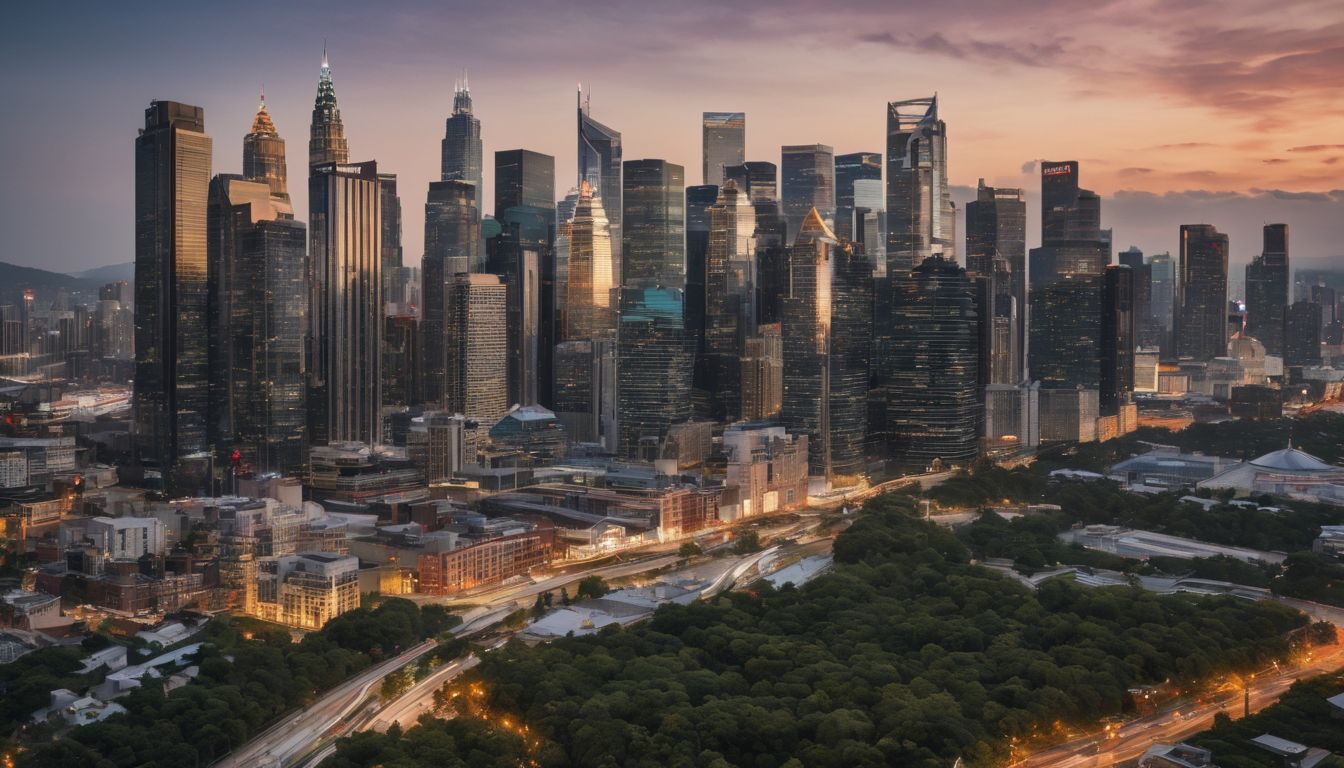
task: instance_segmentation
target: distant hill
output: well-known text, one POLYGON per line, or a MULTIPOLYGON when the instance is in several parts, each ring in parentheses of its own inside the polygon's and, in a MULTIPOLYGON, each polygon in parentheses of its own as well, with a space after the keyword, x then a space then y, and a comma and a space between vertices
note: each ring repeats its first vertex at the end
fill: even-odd
POLYGON ((80 272, 72 273, 72 276, 83 279, 95 281, 101 284, 118 281, 134 282, 134 262, 125 262, 125 263, 102 266, 80 272))
POLYGON ((16 304, 21 303, 24 290, 30 288, 35 290, 39 304, 49 304, 62 289, 68 293, 92 293, 96 299, 97 289, 109 280, 86 279, 82 277, 12 264, 0 261, 0 304, 16 304))

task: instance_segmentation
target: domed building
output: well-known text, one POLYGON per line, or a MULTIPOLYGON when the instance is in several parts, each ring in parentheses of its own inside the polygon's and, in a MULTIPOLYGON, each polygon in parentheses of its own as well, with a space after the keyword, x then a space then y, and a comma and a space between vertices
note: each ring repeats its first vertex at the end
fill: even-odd
POLYGON ((1228 357, 1234 359, 1240 364, 1242 371, 1242 384, 1263 384, 1266 376, 1266 348, 1260 341, 1245 334, 1244 330, 1240 330, 1231 337, 1228 344, 1228 357))
POLYGON ((1214 489, 1233 489, 1240 495, 1271 494, 1312 501, 1344 505, 1344 467, 1329 464, 1316 457, 1290 446, 1242 463, 1199 483, 1199 487, 1214 489))

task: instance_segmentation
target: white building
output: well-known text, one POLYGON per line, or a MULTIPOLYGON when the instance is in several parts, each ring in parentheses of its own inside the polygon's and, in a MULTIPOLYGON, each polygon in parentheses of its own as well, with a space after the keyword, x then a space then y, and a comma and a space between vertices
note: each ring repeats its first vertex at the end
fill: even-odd
POLYGON ((0 453, 0 488, 14 488, 28 485, 27 459, 24 453, 17 451, 0 453))
POLYGON ((85 538, 106 558, 117 560, 135 560, 147 554, 162 555, 165 550, 165 525, 160 519, 149 517, 96 517, 89 520, 85 527, 85 538))
POLYGON ((319 629, 336 616, 359 607, 358 558, 348 555, 311 552, 262 560, 260 564, 255 614, 262 619, 310 630, 319 629))
POLYGON ((728 491, 720 508, 720 519, 730 520, 797 508, 807 503, 808 460, 807 435, 789 434, 785 427, 741 424, 728 427, 723 434, 723 451, 727 457, 725 486, 728 491))

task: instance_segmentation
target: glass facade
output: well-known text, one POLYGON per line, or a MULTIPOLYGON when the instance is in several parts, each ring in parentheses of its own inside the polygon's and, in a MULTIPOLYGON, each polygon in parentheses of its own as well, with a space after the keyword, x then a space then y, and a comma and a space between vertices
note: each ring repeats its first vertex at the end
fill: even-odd
POLYGON ((743 164, 745 157, 745 112, 703 112, 702 117, 702 185, 721 185, 725 179, 725 167, 743 164))
POLYGON ((1177 309, 1175 331, 1177 357, 1187 357, 1197 361, 1205 361, 1226 355, 1228 334, 1227 299, 1228 237, 1211 225, 1181 225, 1179 274, 1176 284, 1176 299, 1177 309))
POLYGON ((263 95, 250 132, 244 137, 243 148, 243 176, 248 179, 265 181, 273 194, 287 198, 287 177, 284 139, 280 136, 266 108, 263 95))
POLYGON ((310 127, 309 167, 330 163, 343 164, 349 162, 349 153, 340 112, 337 102, 330 67, 324 50, 317 95, 315 100, 310 127))
POLYGON ((807 145, 788 145, 781 148, 780 180, 782 212, 788 227, 787 231, 790 237, 799 232, 803 221, 814 207, 825 222, 832 222, 835 214, 835 168, 833 148, 822 144, 807 145))
POLYGON ((750 161, 725 168, 725 181, 730 180, 734 181, 740 190, 744 190, 753 203, 770 202, 778 202, 777 185, 778 170, 776 164, 766 161, 750 161))
POLYGON ((446 357, 445 313, 446 290, 457 274, 473 271, 473 262, 480 238, 480 216, 475 203, 480 189, 469 182, 458 180, 430 182, 425 211, 425 235, 422 268, 423 291, 422 300, 421 357, 424 402, 439 405, 443 400, 446 357))
POLYGON ((207 449, 208 377, 208 342, 207 227, 212 141, 204 132, 204 116, 202 108, 168 101, 154 101, 145 112, 145 126, 135 141, 135 367, 133 413, 136 452, 143 463, 160 468, 166 489, 189 492, 200 488, 207 449))
POLYGON ((856 201, 856 181, 876 181, 880 187, 882 175, 882 158, 880 153, 859 152, 835 156, 835 232, 838 238, 853 241, 857 239, 854 228, 854 212, 856 207, 862 207, 874 212, 881 212, 886 206, 881 199, 856 201))
POLYGON ((612 237, 613 255, 617 271, 616 278, 618 284, 622 284, 621 266, 622 230, 622 145, 620 132, 606 126, 590 117, 590 104, 580 91, 578 95, 577 120, 578 124, 578 181, 588 180, 602 200, 607 212, 612 237))
POLYGON ((459 181, 472 184, 475 189, 475 208, 479 217, 483 204, 482 170, 483 166, 481 130, 480 121, 472 113, 472 102, 467 82, 465 78, 455 86, 452 114, 445 120, 445 136, 441 143, 441 181, 459 181))
POLYGON ((696 416, 706 418, 710 417, 710 376, 705 355, 706 307, 706 267, 710 238, 710 209, 718 200, 719 188, 716 184, 686 187, 686 324, 695 352, 695 369, 693 379, 693 403, 696 416))
POLYGON ((982 179, 978 185, 977 198, 966 205, 966 267, 967 271, 992 278, 994 323, 1004 326, 1005 334, 995 334, 993 347, 989 352, 991 371, 989 384, 1018 384, 1024 376, 1026 337, 1025 317, 1027 294, 1027 270, 1025 241, 1026 213, 1025 195, 1022 189, 987 187, 982 179))
POLYGON ((650 287, 646 288, 627 288, 622 291, 618 331, 616 409, 618 432, 617 454, 629 458, 658 458, 671 426, 688 420, 691 416, 690 393, 693 351, 684 324, 684 295, 679 289, 650 287))
POLYGON ((681 166, 657 159, 630 160, 624 163, 622 190, 623 220, 621 261, 622 288, 671 288, 681 290, 685 287, 685 203, 684 170, 681 166))
POLYGON ((448 285, 445 317, 448 355, 446 364, 445 409, 493 425, 508 411, 508 363, 507 288, 497 275, 477 274, 457 274, 448 285))
POLYGON ((1128 401, 1134 387, 1135 326, 1134 271, 1127 265, 1108 265, 1103 276, 1101 345, 1099 409, 1102 416, 1115 416, 1120 406, 1128 401))
POLYGON ((1287 224, 1268 224, 1263 227, 1263 250, 1245 269, 1245 284, 1247 319, 1246 334, 1260 341, 1265 347, 1266 355, 1283 356, 1288 294, 1289 261, 1287 224))
POLYGON ((615 331, 614 292, 614 270, 611 249, 611 234, 602 199, 594 196, 592 187, 585 181, 581 185, 579 197, 570 221, 568 266, 564 317, 563 340, 589 340, 611 335, 615 331))
POLYGON ((708 208, 709 226, 707 255, 704 274, 704 368, 707 375, 707 390, 710 394, 709 415, 717 421, 734 421, 742 417, 741 365, 747 339, 756 333, 756 282, 755 209, 746 195, 729 180, 719 191, 717 202, 708 208))
POLYGON ((887 244, 888 274, 893 275, 916 266, 931 255, 943 254, 951 260, 955 252, 955 213, 947 181, 946 125, 938 116, 936 96, 887 103, 887 244))

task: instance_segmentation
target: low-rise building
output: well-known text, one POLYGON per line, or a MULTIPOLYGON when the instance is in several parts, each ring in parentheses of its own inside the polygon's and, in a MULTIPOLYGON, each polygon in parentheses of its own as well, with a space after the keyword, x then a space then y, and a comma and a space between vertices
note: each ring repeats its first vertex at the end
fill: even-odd
POLYGON ((1218 768, 1212 762, 1212 753, 1208 750, 1182 743, 1177 745, 1167 744, 1154 744, 1145 751, 1137 763, 1138 768, 1218 768))
POLYGON ((1195 453, 1184 453, 1172 446, 1155 446, 1151 451, 1117 463, 1109 469, 1109 476, 1128 485, 1144 486, 1174 489, 1193 486, 1233 467, 1241 464, 1239 460, 1195 453))
POLYGON ((1211 489, 1230 489, 1241 495, 1253 495, 1270 494, 1316 502, 1344 505, 1344 467, 1327 464, 1316 457, 1294 448, 1288 447, 1239 464, 1199 483, 1199 487, 1211 489))
POLYGON ((255 615, 265 620, 309 630, 321 629, 332 618, 359 607, 358 559, 353 556, 319 552, 310 552, 293 555, 262 559, 259 563, 255 615))
POLYGON ((719 516, 728 521, 756 515, 796 509, 807 505, 807 434, 790 434, 784 426, 741 424, 727 428, 723 433, 722 448, 726 458, 725 493, 719 516))

